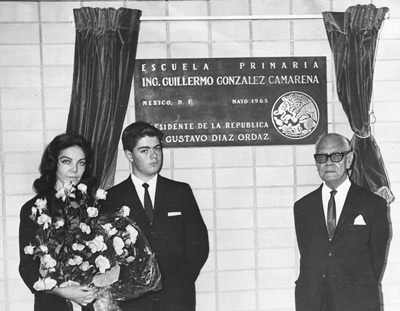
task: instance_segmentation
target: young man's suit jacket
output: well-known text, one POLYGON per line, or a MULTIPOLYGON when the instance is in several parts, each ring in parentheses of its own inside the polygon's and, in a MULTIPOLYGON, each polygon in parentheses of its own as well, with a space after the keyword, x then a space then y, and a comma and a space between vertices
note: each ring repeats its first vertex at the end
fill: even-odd
POLYGON ((386 200, 352 183, 350 188, 331 243, 329 242, 322 202, 322 186, 304 197, 295 203, 294 208, 295 223, 298 245, 300 253, 300 274, 296 283, 295 297, 296 301, 296 311, 320 311, 324 292, 325 282, 329 283, 337 311, 380 311, 380 306, 379 290, 378 286, 384 266, 389 230, 386 200))
POLYGON ((124 181, 108 190, 107 198, 102 207, 102 212, 112 212, 126 205, 131 209, 130 216, 141 229, 147 238, 159 264, 162 276, 162 290, 155 292, 151 292, 143 296, 120 303, 120 307, 125 311, 186 311, 195 310, 195 281, 207 259, 209 251, 208 233, 192 191, 188 184, 174 181, 163 177, 159 175, 157 181, 154 206, 154 214, 152 226, 149 222, 130 176, 124 181))

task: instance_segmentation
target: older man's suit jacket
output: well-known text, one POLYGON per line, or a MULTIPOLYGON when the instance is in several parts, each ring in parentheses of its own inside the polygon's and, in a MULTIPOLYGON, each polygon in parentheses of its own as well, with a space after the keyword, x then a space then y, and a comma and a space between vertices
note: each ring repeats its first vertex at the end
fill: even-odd
POLYGON ((297 311, 320 311, 325 287, 325 282, 329 282, 332 295, 337 311, 380 311, 379 284, 384 265, 389 234, 389 230, 386 200, 352 183, 339 218, 333 240, 329 241, 323 209, 321 186, 295 203, 294 208, 295 223, 298 245, 300 253, 300 273, 296 282, 295 297, 297 311))
POLYGON ((112 212, 126 205, 131 209, 130 216, 141 229, 147 238, 159 264, 162 276, 162 290, 151 292, 143 296, 120 303, 120 307, 125 311, 186 311, 195 310, 195 282, 208 256, 209 250, 208 233, 192 191, 188 184, 174 181, 163 177, 159 175, 157 181, 154 206, 153 223, 149 222, 130 176, 124 181, 108 190, 107 198, 102 206, 102 212, 112 212))

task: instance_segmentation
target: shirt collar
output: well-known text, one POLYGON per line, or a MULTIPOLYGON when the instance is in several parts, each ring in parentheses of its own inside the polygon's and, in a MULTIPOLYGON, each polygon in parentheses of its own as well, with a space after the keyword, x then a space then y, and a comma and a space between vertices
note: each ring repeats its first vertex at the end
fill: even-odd
MULTIPOLYGON (((142 186, 144 182, 145 181, 143 181, 137 177, 132 173, 131 172, 131 177, 132 181, 134 184, 136 189, 140 189, 144 188, 142 186)), ((154 189, 156 185, 158 177, 158 174, 155 175, 155 176, 146 182, 149 186, 149 188, 150 188, 154 189)))
MULTIPOLYGON (((338 188, 334 189, 337 191, 335 198, 337 202, 341 202, 343 205, 346 198, 351 185, 351 183, 348 177, 347 176, 345 180, 338 188)), ((323 182, 322 193, 322 197, 324 204, 329 200, 332 189, 331 189, 324 183, 323 182)))
MULTIPOLYGON (((351 185, 351 183, 348 177, 346 177, 346 178, 340 186, 335 189, 338 192, 347 193, 351 185)), ((333 190, 331 189, 324 183, 323 186, 323 191, 329 193, 333 190)))

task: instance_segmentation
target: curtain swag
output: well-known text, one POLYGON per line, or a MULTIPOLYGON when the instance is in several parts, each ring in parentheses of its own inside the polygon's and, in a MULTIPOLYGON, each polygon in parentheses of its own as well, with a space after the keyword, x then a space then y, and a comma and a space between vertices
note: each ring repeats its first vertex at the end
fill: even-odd
POLYGON ((374 192, 385 198, 389 205, 395 199, 391 191, 384 163, 379 147, 371 133, 370 118, 371 110, 370 110, 376 49, 379 32, 386 14, 390 10, 385 7, 377 9, 374 5, 358 5, 349 7, 345 12, 322 12, 328 38, 334 59, 338 97, 346 114, 354 134, 351 141, 352 147, 356 156, 350 178, 357 184, 374 192))
POLYGON ((91 142, 95 163, 95 173, 100 187, 106 189, 113 185, 116 165, 117 148, 128 104, 133 76, 140 23, 141 11, 123 8, 116 9, 112 8, 98 8, 85 7, 78 9, 74 9, 74 13, 76 32, 74 67, 71 101, 66 132, 76 133, 81 135, 91 142))

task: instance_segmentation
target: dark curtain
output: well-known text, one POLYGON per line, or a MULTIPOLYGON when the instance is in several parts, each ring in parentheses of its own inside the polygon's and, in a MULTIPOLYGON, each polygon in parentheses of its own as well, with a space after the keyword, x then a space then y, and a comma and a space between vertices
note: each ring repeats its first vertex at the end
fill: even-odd
POLYGON ((95 173, 98 182, 97 186, 106 189, 113 185, 115 172, 118 144, 128 104, 132 81, 136 54, 140 22, 141 11, 123 8, 116 9, 112 8, 96 8, 85 7, 74 10, 76 29, 75 54, 72 93, 66 133, 76 133, 81 135, 91 142, 95 163, 95 173))
POLYGON ((383 160, 378 146, 371 133, 370 120, 370 106, 373 83, 374 63, 379 32, 385 16, 389 9, 385 7, 377 9, 373 4, 368 5, 358 5, 349 7, 345 12, 323 12, 323 17, 328 38, 334 59, 338 96, 354 133, 351 143, 356 156, 354 165, 350 177, 353 182, 378 194, 385 198, 389 204, 394 201, 394 197, 390 189, 389 182, 383 160))

